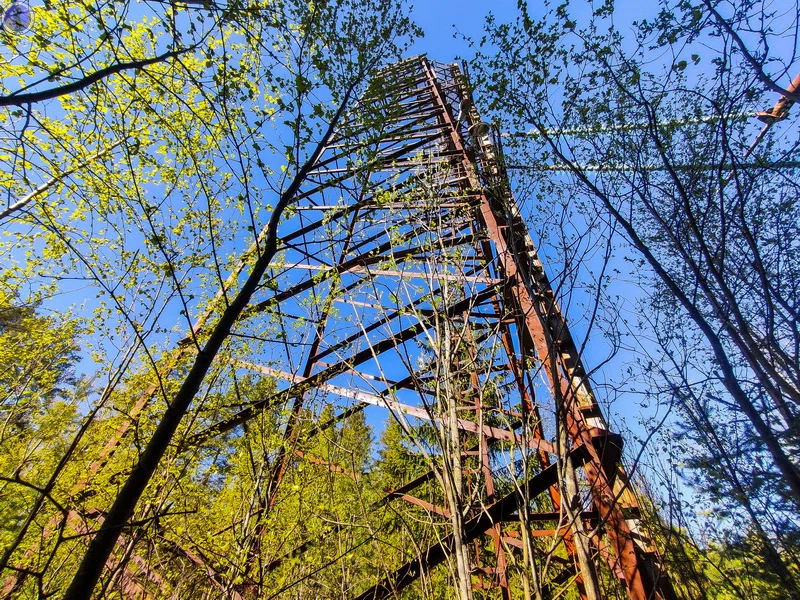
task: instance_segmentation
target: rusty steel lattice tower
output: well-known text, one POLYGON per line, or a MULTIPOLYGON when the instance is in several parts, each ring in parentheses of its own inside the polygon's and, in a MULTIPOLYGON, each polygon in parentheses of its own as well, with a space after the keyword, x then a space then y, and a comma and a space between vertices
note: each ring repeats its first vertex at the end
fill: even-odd
MULTIPOLYGON (((417 56, 384 70, 314 166, 283 229, 281 258, 271 266, 271 296, 249 310, 268 309, 281 320, 283 330, 293 325, 304 342, 276 349, 269 361, 236 359, 237 367, 252 369, 282 380, 280 396, 291 407, 283 448, 297 448, 298 421, 311 396, 325 394, 334 406, 344 406, 339 418, 374 405, 390 411, 410 432, 413 423, 431 422, 441 442, 432 459, 442 467, 390 491, 378 504, 405 502, 452 525, 451 533, 362 592, 359 599, 389 597, 465 546, 472 587, 497 587, 504 598, 510 597, 507 553, 519 550, 535 536, 555 538, 561 549, 561 571, 550 584, 573 579, 582 597, 588 596, 602 561, 632 599, 672 598, 671 588, 638 521, 639 509, 620 462, 622 439, 607 428, 554 293, 512 197, 494 134, 478 117, 465 76, 457 64, 439 64, 417 56), (434 479, 453 484, 442 507, 424 499, 415 490, 434 479), (498 485, 498 454, 504 456, 505 470, 515 470, 516 486, 498 485)), ((200 438, 232 429, 267 405, 257 403, 206 430, 200 438)), ((276 489, 299 450, 285 450, 275 464, 271 486, 276 489)))

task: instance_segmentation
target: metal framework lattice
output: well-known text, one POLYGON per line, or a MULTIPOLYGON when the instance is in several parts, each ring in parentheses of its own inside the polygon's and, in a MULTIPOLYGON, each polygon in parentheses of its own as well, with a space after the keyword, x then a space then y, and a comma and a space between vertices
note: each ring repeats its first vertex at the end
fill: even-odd
MULTIPOLYGON (((452 443, 436 452, 458 456, 458 491, 463 501, 462 544, 493 548, 490 565, 484 552, 471 554, 472 586, 498 587, 503 597, 510 597, 506 555, 522 547, 519 527, 528 527, 530 534, 559 538, 566 555, 560 581, 573 577, 582 596, 601 559, 633 599, 673 597, 654 551, 638 524, 639 508, 620 463, 622 439, 607 428, 554 293, 512 197, 493 131, 479 120, 465 76, 457 64, 440 64, 415 56, 383 71, 311 171, 284 229, 281 258, 271 266, 271 293, 248 311, 277 314, 282 324, 294 323, 293 344, 275 345, 274 354, 256 364, 241 359, 236 366, 256 370, 283 381, 277 401, 287 401, 291 408, 283 448, 295 448, 300 416, 312 394, 325 393, 348 414, 375 405, 391 411, 404 423, 431 422, 452 443), (520 488, 499 493, 496 454, 501 452, 513 467, 524 454, 529 457, 520 488), (542 373, 550 391, 543 395, 542 373), (591 500, 574 503, 581 493, 591 500)), ((447 558, 456 545, 452 533, 360 594, 359 599, 389 597, 447 558)), ((431 472, 391 491, 380 503, 405 502, 447 519, 451 511, 414 495, 417 488, 435 477, 431 472)), ((200 438, 230 430, 267 406, 265 399, 201 432, 200 438)), ((274 493, 294 456, 286 449, 276 462, 271 482, 274 493)))

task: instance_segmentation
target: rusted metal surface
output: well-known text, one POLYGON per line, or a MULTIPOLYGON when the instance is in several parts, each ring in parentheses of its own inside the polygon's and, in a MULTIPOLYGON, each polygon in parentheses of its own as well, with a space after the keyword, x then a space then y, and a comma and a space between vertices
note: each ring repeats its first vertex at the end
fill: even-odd
MULTIPOLYGON (((255 372, 274 378, 278 392, 201 417, 202 426, 187 435, 180 447, 191 448, 237 428, 264 411, 283 409, 282 441, 256 512, 258 519, 278 507, 275 502, 292 461, 303 460, 327 468, 333 476, 358 479, 361 475, 314 456, 307 440, 358 411, 381 411, 410 426, 423 423, 456 432, 468 499, 464 540, 472 545, 474 587, 497 587, 502 598, 511 598, 509 556, 523 547, 521 533, 555 539, 562 555, 551 558, 562 569, 541 584, 546 591, 571 580, 583 596, 582 573, 575 558, 577 526, 566 518, 563 464, 568 455, 577 467, 586 497, 576 514, 582 531, 596 528, 594 566, 605 560, 632 600, 672 599, 654 553, 637 523, 638 507, 620 462, 622 438, 609 431, 550 283, 514 201, 491 130, 481 123, 460 67, 415 56, 385 70, 361 102, 361 108, 338 131, 297 195, 298 209, 281 225, 281 250, 261 288, 234 328, 233 341, 220 362, 237 373, 255 372), (454 400, 456 418, 441 413, 431 364, 423 360, 445 325, 462 336, 463 356, 448 366, 461 386, 454 400), (514 492, 499 485, 492 453, 505 453, 512 471, 523 451, 532 461, 514 492), (325 421, 307 425, 330 403, 339 411, 325 421), (566 448, 556 442, 560 425, 569 431, 566 448), (498 391, 489 404, 483 394, 489 380, 498 391), (542 373, 550 389, 537 382, 542 373)), ((358 599, 390 597, 445 560, 455 544, 452 533, 379 580, 361 582, 358 599)), ((439 525, 447 524, 452 509, 424 496, 438 481, 431 470, 388 492, 368 508, 373 513, 395 501, 439 525)), ((268 573, 321 542, 335 528, 326 527, 321 537, 306 540, 262 568, 268 573)), ((174 362, 194 349, 189 337, 177 348, 174 362)), ((155 390, 147 390, 135 408, 139 411, 155 390)), ((261 551, 256 543, 246 550, 249 558, 261 551)), ((110 446, 127 433, 123 427, 110 446)))
MULTIPOLYGON (((531 536, 560 538, 569 557, 575 555, 575 525, 564 518, 561 464, 566 452, 580 468, 581 481, 590 499, 580 519, 589 528, 602 524, 595 560, 606 560, 631 599, 670 598, 669 587, 652 580, 657 559, 631 515, 637 513, 636 498, 623 487, 627 480, 620 464, 621 438, 608 430, 548 278, 514 202, 491 131, 480 122, 466 81, 457 64, 441 65, 417 56, 388 69, 363 103, 386 110, 370 124, 358 117, 341 129, 298 196, 303 205, 286 227, 281 260, 272 265, 272 289, 250 307, 239 327, 255 331, 269 315, 300 315, 309 304, 317 307, 308 321, 305 350, 296 353, 287 339, 280 368, 260 365, 247 355, 230 364, 275 376, 284 383, 279 393, 219 419, 189 440, 190 446, 239 426, 263 410, 289 405, 282 452, 272 476, 265 507, 268 511, 292 457, 304 456, 297 423, 319 393, 342 406, 342 416, 372 405, 394 413, 397 419, 416 418, 446 427, 448 419, 435 414, 437 400, 431 389, 431 373, 412 360, 445 319, 477 341, 469 350, 474 364, 480 355, 491 355, 489 371, 510 390, 501 407, 483 406, 479 391, 484 383, 475 372, 456 364, 467 376, 457 425, 464 442, 462 457, 475 507, 468 514, 466 540, 475 541, 488 535, 495 560, 474 565, 476 587, 497 586, 504 598, 511 598, 505 550, 518 548, 515 526, 527 527, 531 536), (541 467, 522 485, 529 499, 543 494, 550 507, 538 516, 532 506, 521 512, 516 491, 497 498, 490 452, 504 444, 533 449, 541 467), (559 449, 553 442, 559 422, 569 431, 568 447, 559 449), (545 400, 534 379, 543 372, 551 392, 545 400), (503 426, 489 422, 497 415, 506 415, 503 426), (524 419, 508 418, 521 409, 524 419), (549 520, 544 530, 532 525, 549 520)), ((454 542, 450 535, 357 596, 362 599, 389 597, 447 558, 454 542)), ((423 499, 416 491, 436 481, 431 471, 388 493, 375 507, 397 500, 444 520, 449 510, 423 499)), ((582 595, 582 574, 573 557, 545 588, 573 579, 582 595)), ((317 543, 310 539, 286 556, 294 556, 317 543)))
MULTIPOLYGON (((791 98, 787 96, 782 96, 772 108, 758 113, 756 115, 758 119, 765 123, 770 124, 788 117, 789 109, 794 105, 795 101, 791 98)), ((800 90, 800 73, 792 81, 787 89, 790 94, 796 95, 800 90)))

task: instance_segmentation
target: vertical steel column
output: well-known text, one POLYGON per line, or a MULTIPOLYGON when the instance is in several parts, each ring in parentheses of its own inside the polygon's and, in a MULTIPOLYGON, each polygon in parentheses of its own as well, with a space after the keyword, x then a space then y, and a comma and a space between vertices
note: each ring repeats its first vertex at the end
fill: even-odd
POLYGON ((634 535, 623 514, 623 509, 638 509, 636 498, 631 492, 621 462, 621 438, 608 430, 592 391, 577 348, 558 305, 552 288, 515 204, 490 131, 484 131, 465 78, 453 64, 453 77, 462 87, 462 109, 469 123, 469 131, 476 132, 477 162, 471 169, 484 180, 473 182, 484 189, 481 216, 510 284, 507 302, 515 306, 522 317, 520 323, 528 351, 533 350, 550 383, 556 403, 556 417, 565 419, 574 446, 588 449, 589 459, 583 466, 593 502, 614 554, 610 559, 611 572, 621 572, 629 596, 634 600, 671 597, 673 593, 668 581, 655 581, 652 575, 653 557, 651 548, 637 546, 634 535))

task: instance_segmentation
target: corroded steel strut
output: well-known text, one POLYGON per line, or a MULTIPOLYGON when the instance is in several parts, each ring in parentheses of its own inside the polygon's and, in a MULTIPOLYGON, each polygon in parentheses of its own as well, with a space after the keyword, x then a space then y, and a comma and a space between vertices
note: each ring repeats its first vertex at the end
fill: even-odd
MULTIPOLYGON (((293 460, 321 461, 305 452, 303 422, 314 399, 322 395, 347 415, 374 405, 388 411, 410 431, 420 422, 459 442, 457 470, 463 475, 454 496, 467 504, 451 506, 420 496, 445 474, 440 460, 438 468, 388 492, 373 508, 400 501, 444 527, 456 510, 463 512, 463 531, 446 535, 415 558, 356 591, 358 599, 389 597, 450 557, 458 545, 469 548, 472 587, 498 587, 504 598, 511 598, 510 554, 533 546, 531 539, 548 536, 557 541, 565 568, 542 587, 573 579, 583 597, 603 560, 633 600, 670 599, 674 596, 654 549, 638 524, 639 506, 620 463, 622 438, 608 430, 554 292, 511 194, 495 135, 478 117, 466 77, 456 64, 439 64, 417 56, 384 69, 318 161, 295 202, 296 212, 283 223, 282 253, 272 266, 269 282, 237 326, 253 338, 270 323, 279 322, 282 340, 260 364, 256 353, 230 356, 234 368, 254 370, 281 380, 279 393, 219 417, 189 441, 194 444, 234 428, 266 410, 286 405, 290 412, 262 507, 267 513, 293 460), (512 472, 518 487, 510 488, 496 475, 500 467, 512 472), (455 344, 451 355, 442 355, 442 341, 455 344), (572 477, 579 490, 568 493, 565 478, 572 477), (548 386, 535 382, 542 373, 548 386)), ((312 538, 285 556, 295 556, 316 544, 312 538)), ((282 557, 267 564, 267 571, 282 565, 282 557)), ((335 465, 330 470, 351 477, 335 465)))
MULTIPOLYGON (((600 548, 632 599, 670 598, 673 594, 669 583, 658 568, 657 556, 640 531, 635 518, 638 514, 637 500, 628 488, 620 462, 621 439, 607 429, 579 356, 540 260, 515 205, 489 128, 481 122, 475 109, 466 80, 456 65, 436 65, 421 57, 405 88, 428 98, 440 132, 435 157, 447 156, 453 173, 460 175, 456 183, 463 195, 478 199, 474 206, 475 228, 487 237, 481 247, 484 261, 504 282, 501 304, 515 317, 516 332, 520 339, 519 356, 509 355, 510 372, 519 380, 521 373, 513 366, 534 359, 549 381, 553 397, 553 416, 569 431, 569 447, 561 451, 580 454, 584 484, 590 492, 592 509, 599 524, 592 545, 600 548)), ((429 549, 424 556, 402 567, 383 582, 360 594, 359 599, 384 597, 410 583, 420 572, 440 562, 452 548, 453 540, 449 538, 429 549)), ((490 475, 484 480, 490 504, 468 526, 468 537, 489 533, 498 547, 500 515, 516 500, 516 494, 496 501, 490 475)), ((537 494, 547 490, 555 503, 560 502, 559 482, 535 476, 533 480, 548 481, 548 486, 534 485, 530 491, 537 494)), ((529 383, 521 381, 523 407, 538 421, 542 420, 539 408, 530 403, 530 395, 524 393, 529 383)), ((545 454, 541 476, 556 468, 545 454)), ((569 540, 574 532, 567 528, 556 527, 569 540)), ((404 73, 398 71, 396 81, 402 81, 404 73)), ((497 567, 504 563, 500 550, 497 567)), ((532 434, 544 435, 540 426, 532 434)), ((505 573, 501 573, 498 582, 504 582, 505 573)), ((584 577, 596 574, 578 573, 584 577)), ((555 458, 557 464, 564 456, 555 458)))

